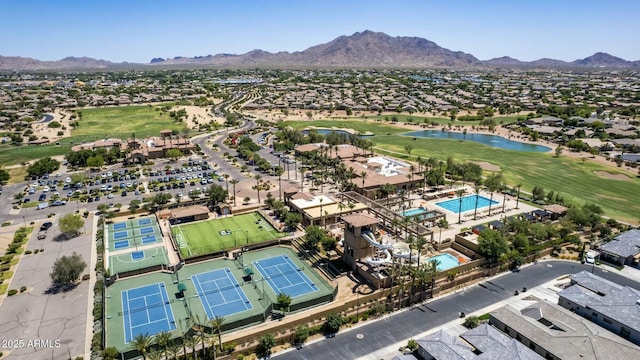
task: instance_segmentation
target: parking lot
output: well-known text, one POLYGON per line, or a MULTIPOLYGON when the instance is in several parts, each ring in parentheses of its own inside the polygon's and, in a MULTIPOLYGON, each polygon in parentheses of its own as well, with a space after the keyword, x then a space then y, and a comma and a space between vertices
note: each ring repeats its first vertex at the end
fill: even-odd
POLYGON ((128 204, 133 200, 137 200, 141 203, 149 196, 157 192, 165 192, 170 194, 174 199, 197 198, 207 191, 209 185, 215 183, 223 183, 226 179, 215 170, 208 162, 200 160, 187 160, 169 165, 152 167, 112 169, 108 171, 96 172, 75 173, 69 176, 65 174, 45 175, 39 179, 30 181, 25 187, 20 201, 23 208, 33 208, 40 210, 50 207, 64 206, 69 204, 90 203, 95 203, 96 207, 101 203, 106 203, 113 207, 117 203, 128 204))

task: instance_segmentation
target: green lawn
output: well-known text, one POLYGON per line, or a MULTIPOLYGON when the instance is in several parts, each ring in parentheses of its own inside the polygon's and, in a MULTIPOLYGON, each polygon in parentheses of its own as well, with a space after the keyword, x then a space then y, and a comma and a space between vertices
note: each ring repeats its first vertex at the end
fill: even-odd
POLYGON ((277 231, 259 214, 254 212, 248 214, 236 215, 224 218, 188 224, 184 224, 171 227, 180 248, 181 253, 183 257, 187 257, 215 252, 225 249, 237 247, 247 244, 251 244, 270 240, 285 236, 285 234, 277 231), (220 233, 228 229, 231 233, 224 235, 220 233))
MULTIPOLYGON (((607 166, 588 160, 584 162, 563 156, 555 158, 552 153, 529 153, 504 150, 469 141, 417 138, 403 136, 399 134, 410 130, 376 123, 357 121, 313 121, 313 126, 336 126, 358 130, 365 129, 378 135, 369 138, 374 144, 375 151, 414 161, 419 155, 423 158, 434 157, 444 161, 449 155, 458 161, 486 161, 501 167, 507 185, 514 186, 519 183, 523 184, 522 190, 528 192, 535 186, 542 186, 544 190, 559 193, 567 200, 577 203, 594 202, 602 207, 606 215, 622 221, 637 223, 640 212, 640 202, 636 201, 640 181, 634 174, 618 169, 615 165, 607 166), (621 173, 629 176, 629 180, 624 181, 603 178, 594 172, 605 171, 612 173, 621 173), (409 156, 403 148, 409 144, 413 147, 409 156)), ((287 122, 292 126, 301 128, 311 124, 308 122, 287 122)))
POLYGON ((79 126, 73 130, 70 137, 60 139, 57 145, 28 145, 17 147, 9 145, 0 145, 0 164, 11 165, 38 159, 48 156, 65 155, 70 151, 71 146, 106 138, 114 138, 127 139, 134 134, 138 138, 150 136, 159 136, 161 130, 168 129, 180 131, 184 128, 184 124, 176 122, 166 113, 154 110, 162 105, 158 104, 153 106, 144 105, 136 106, 127 106, 100 108, 81 109, 82 118, 79 122, 79 126))
POLYGON ((134 134, 137 138, 141 138, 149 136, 159 136, 161 130, 168 129, 180 131, 185 125, 181 123, 177 123, 166 113, 162 114, 158 109, 159 105, 154 106, 143 105, 139 106, 126 106, 102 108, 81 109, 82 114, 82 118, 79 122, 79 126, 72 130, 72 137, 61 140, 61 144, 70 141, 77 143, 84 141, 92 141, 96 139, 109 138, 115 138, 126 139, 130 137, 134 134))
POLYGON ((4 145, 0 146, 0 164, 7 165, 13 165, 35 160, 49 156, 66 155, 70 150, 71 146, 67 144, 61 145, 55 145, 32 145, 16 147, 9 145, 4 145))

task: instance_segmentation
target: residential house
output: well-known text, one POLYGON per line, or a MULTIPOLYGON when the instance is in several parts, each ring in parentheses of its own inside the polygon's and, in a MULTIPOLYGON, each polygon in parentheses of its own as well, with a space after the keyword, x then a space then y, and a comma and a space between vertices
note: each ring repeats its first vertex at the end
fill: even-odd
MULTIPOLYGON (((635 344, 640 346, 640 290, 635 289, 628 286, 622 286, 586 271, 582 271, 571 276, 571 286, 564 289, 559 293, 559 305, 579 315, 635 344)), ((640 358, 639 354, 634 358, 640 358)))

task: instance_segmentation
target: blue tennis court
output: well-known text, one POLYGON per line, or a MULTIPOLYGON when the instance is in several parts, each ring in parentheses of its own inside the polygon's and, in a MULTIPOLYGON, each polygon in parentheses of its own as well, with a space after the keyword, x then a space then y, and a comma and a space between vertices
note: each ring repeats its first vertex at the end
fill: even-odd
POLYGON ((116 239, 120 239, 128 237, 128 232, 126 231, 118 231, 113 233, 113 238, 116 239))
POLYGON ((145 234, 154 233, 155 229, 152 227, 144 227, 139 229, 140 234, 145 234))
POLYGON ((253 309, 253 306, 233 276, 229 268, 225 268, 191 276, 192 281, 207 315, 211 320, 217 316, 226 316, 238 313, 247 310, 253 309))
POLYGON ((113 224, 113 229, 116 230, 122 230, 127 228, 127 222, 118 222, 113 224))
POLYGON ((139 261, 144 259, 144 252, 142 251, 136 251, 131 253, 131 257, 133 261, 139 261))
POLYGON ((125 343, 129 343, 139 334, 145 334, 153 335, 159 332, 175 330, 176 326, 169 300, 166 290, 163 283, 156 283, 146 286, 125 290, 121 292, 123 308, 125 343))
POLYGON ((151 219, 149 218, 145 218, 137 220, 138 226, 149 225, 152 223, 151 219))
POLYGON ((116 250, 123 249, 129 247, 129 241, 127 240, 121 240, 119 241, 115 241, 114 244, 114 249, 116 250))
POLYGON ((155 235, 148 235, 141 238, 142 242, 142 244, 147 244, 154 243, 158 240, 157 239, 155 235))
POLYGON ((304 274, 302 270, 297 267, 288 256, 284 255, 277 256, 260 260, 253 263, 256 268, 267 282, 276 295, 282 293, 289 295, 291 298, 299 296, 319 290, 317 286, 304 274))

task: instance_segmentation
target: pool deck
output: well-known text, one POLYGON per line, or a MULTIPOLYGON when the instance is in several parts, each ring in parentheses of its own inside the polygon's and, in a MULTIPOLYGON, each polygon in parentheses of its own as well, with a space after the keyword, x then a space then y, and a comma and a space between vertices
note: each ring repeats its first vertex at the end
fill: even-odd
MULTIPOLYGON (((491 216, 488 215, 488 206, 482 208, 478 208, 476 221, 473 217, 474 210, 464 211, 460 217, 462 223, 458 224, 459 214, 446 210, 435 203, 457 198, 457 197, 442 196, 462 188, 466 190, 465 196, 474 195, 475 193, 474 189, 470 186, 465 185, 451 189, 446 189, 433 193, 440 196, 429 200, 419 199, 412 199, 412 207, 417 207, 422 206, 429 210, 435 209, 443 212, 449 225, 449 229, 443 229, 441 233, 439 228, 434 228, 434 241, 440 242, 446 239, 454 239, 456 234, 460 233, 462 228, 470 228, 477 225, 499 220, 518 214, 530 212, 539 208, 527 204, 520 201, 518 205, 518 209, 515 209, 516 203, 516 199, 508 194, 505 198, 502 193, 494 193, 493 200, 499 203, 491 206, 491 216), (505 213, 502 212, 503 202, 506 198, 505 213)), ((479 195, 490 199, 492 195, 488 192, 482 190, 479 195)))

